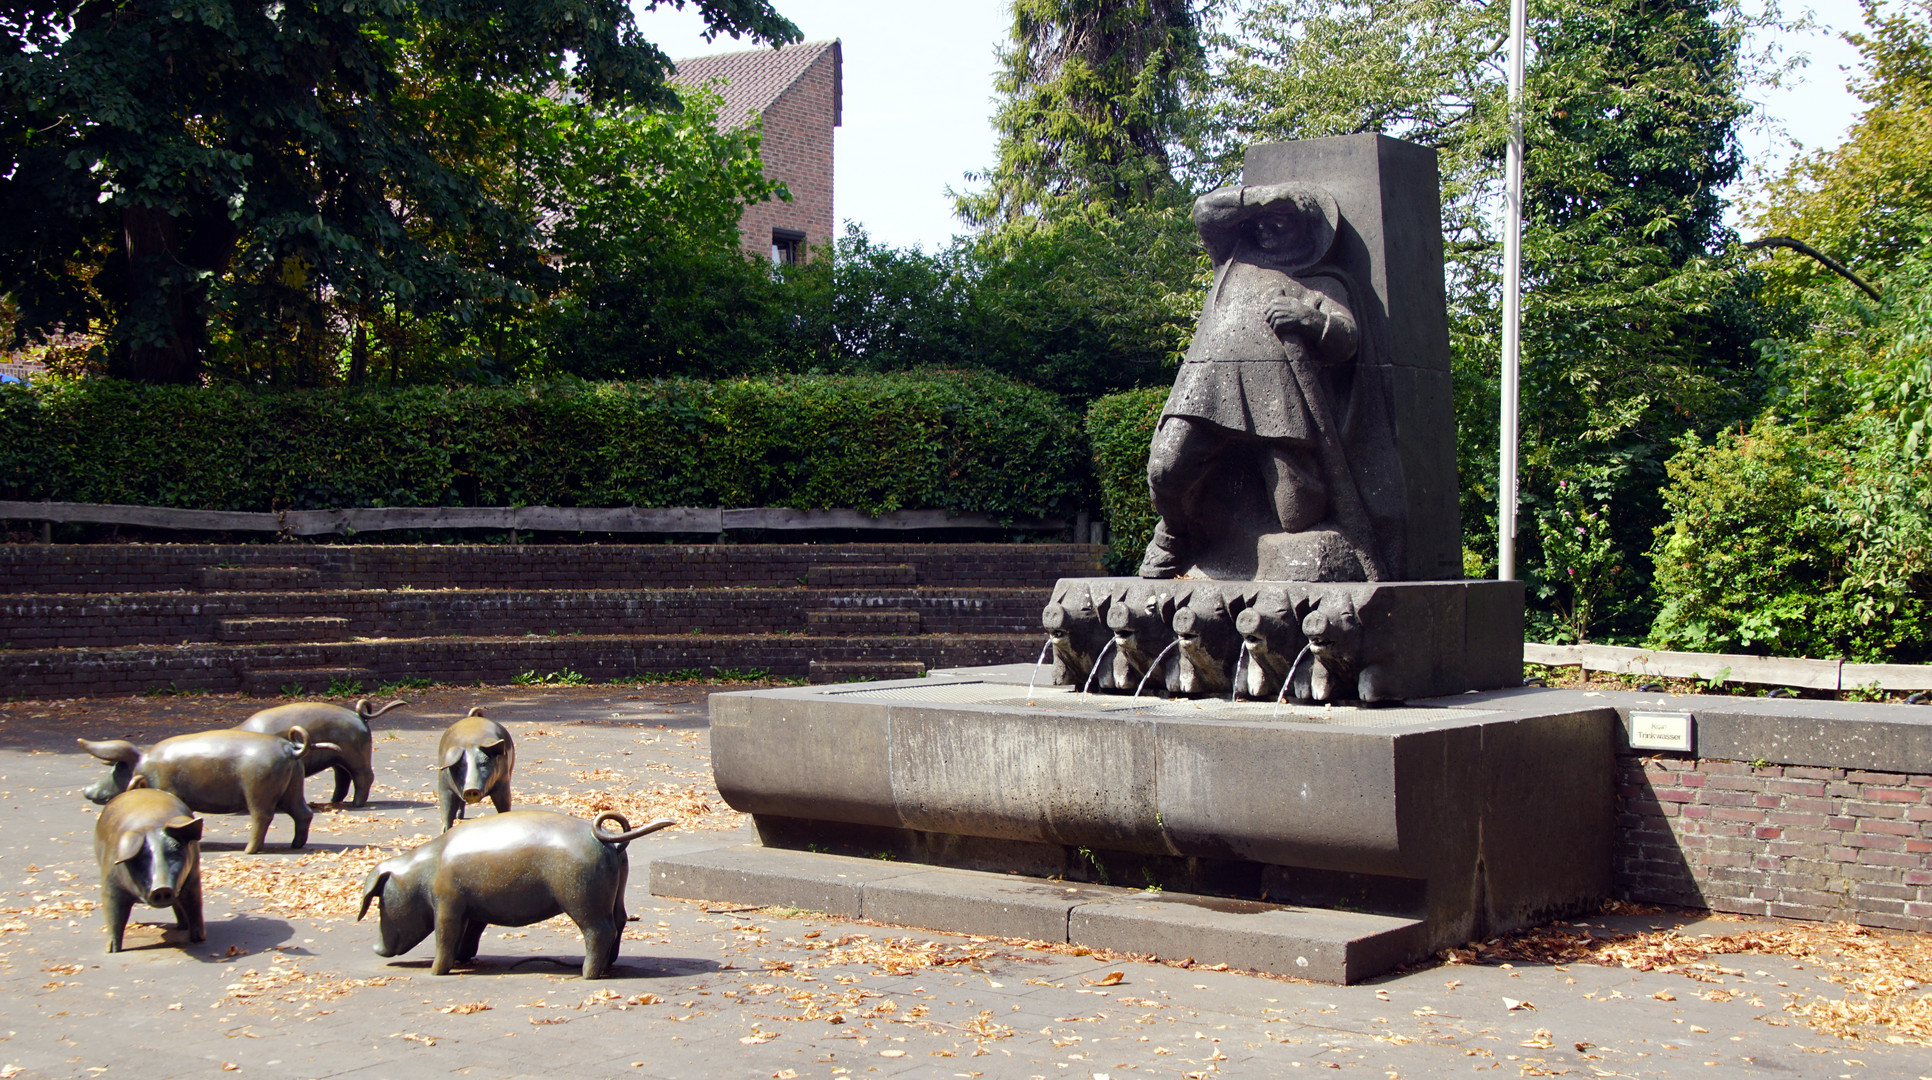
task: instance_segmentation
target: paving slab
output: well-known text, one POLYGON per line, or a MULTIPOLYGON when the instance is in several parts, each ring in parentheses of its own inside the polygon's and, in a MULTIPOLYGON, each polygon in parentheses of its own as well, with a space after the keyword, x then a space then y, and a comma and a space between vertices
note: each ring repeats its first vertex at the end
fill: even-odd
MULTIPOLYGON (((1833 1080, 1932 1076, 1932 1050, 1883 1027, 1847 1040, 1808 1027, 1806 1005, 1853 999, 1834 955, 1714 955, 1701 967, 1640 970, 1600 963, 1428 963, 1350 987, 1169 962, 986 936, 955 935, 845 916, 650 896, 647 862, 752 841, 750 827, 716 800, 702 691, 676 688, 437 688, 377 722, 375 798, 367 809, 317 811, 310 849, 241 855, 242 818, 209 816, 204 864, 228 883, 208 888, 209 941, 191 947, 164 929, 165 912, 137 911, 125 953, 103 953, 90 834, 97 811, 76 793, 101 772, 72 739, 123 735, 137 742, 233 723, 266 703, 224 696, 0 702, 0 1070, 20 1080, 114 1077, 375 1078, 558 1076, 671 1080, 872 1080, 884 1077, 1001 1080, 1329 1076, 1358 1078, 1546 1075, 1757 1080, 1767 1075, 1833 1080), (518 737, 518 804, 573 810, 653 798, 688 824, 631 844, 630 923, 611 978, 580 981, 581 937, 567 922, 487 930, 477 961, 446 977, 430 976, 428 943, 396 959, 373 956, 374 926, 353 920, 360 862, 431 835, 437 824, 429 767, 439 732, 477 704, 518 737), (350 902, 305 903, 334 889, 350 902)), ((1581 919, 1555 929, 1601 935, 1676 930, 1683 938, 1805 926, 1658 911, 1581 919)), ((1922 938, 1882 933, 1883 943, 1908 950, 1922 938)))

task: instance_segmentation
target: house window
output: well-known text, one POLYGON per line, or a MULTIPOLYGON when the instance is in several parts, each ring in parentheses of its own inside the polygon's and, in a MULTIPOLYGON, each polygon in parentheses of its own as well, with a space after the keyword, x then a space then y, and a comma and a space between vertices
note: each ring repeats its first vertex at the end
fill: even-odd
POLYGON ((795 265, 801 261, 804 251, 805 232, 779 228, 774 228, 772 236, 771 258, 774 265, 795 265))

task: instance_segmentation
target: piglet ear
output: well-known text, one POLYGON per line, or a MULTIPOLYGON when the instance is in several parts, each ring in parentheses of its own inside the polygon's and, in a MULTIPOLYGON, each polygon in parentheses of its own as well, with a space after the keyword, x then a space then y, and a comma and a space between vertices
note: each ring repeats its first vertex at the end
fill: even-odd
POLYGON ((357 918, 358 922, 365 916, 371 904, 381 893, 391 874, 390 870, 379 866, 371 870, 365 881, 361 906, 357 918))
POLYGON ((190 817, 181 817, 168 822, 164 829, 170 837, 183 844, 199 842, 203 834, 204 821, 200 818, 190 817))
POLYGON ((508 747, 507 740, 503 739, 498 739, 485 743, 481 743, 478 748, 491 755, 499 755, 505 751, 508 747))
POLYGON ((145 834, 138 832, 129 832, 121 835, 118 840, 115 855, 115 863, 125 863, 137 857, 145 848, 145 834))
POLYGON ((101 760, 116 763, 135 764, 140 756, 140 750, 127 740, 114 740, 92 741, 84 739, 77 739, 78 743, 90 754, 101 760))
POLYGON ((445 769, 451 768, 461 760, 463 755, 463 748, 459 746, 453 746, 444 751, 441 758, 441 764, 436 768, 445 769))

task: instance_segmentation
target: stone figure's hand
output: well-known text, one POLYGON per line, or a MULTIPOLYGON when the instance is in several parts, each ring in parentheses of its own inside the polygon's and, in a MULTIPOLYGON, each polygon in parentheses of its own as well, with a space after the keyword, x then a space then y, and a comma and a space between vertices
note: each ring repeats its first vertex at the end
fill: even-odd
POLYGON ((1314 305, 1298 296, 1281 293, 1271 298, 1265 311, 1265 316, 1270 326, 1278 336, 1307 328, 1318 327, 1324 322, 1324 318, 1314 305))

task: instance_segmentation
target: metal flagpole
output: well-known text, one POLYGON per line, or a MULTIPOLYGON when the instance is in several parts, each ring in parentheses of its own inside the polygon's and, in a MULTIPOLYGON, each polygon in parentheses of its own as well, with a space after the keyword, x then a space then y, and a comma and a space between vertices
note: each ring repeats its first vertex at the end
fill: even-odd
POLYGON ((1501 355, 1499 484, 1498 493, 1498 580, 1515 579, 1515 546, 1517 523, 1517 499, 1520 342, 1520 280, 1524 142, 1521 102, 1525 68, 1525 0, 1512 0, 1510 18, 1508 103, 1510 123, 1506 162, 1501 355))

